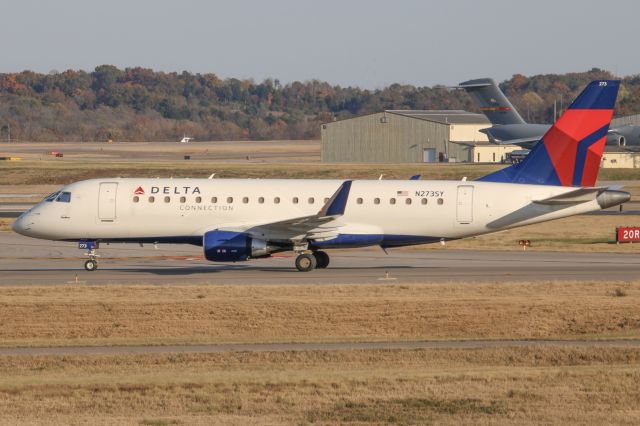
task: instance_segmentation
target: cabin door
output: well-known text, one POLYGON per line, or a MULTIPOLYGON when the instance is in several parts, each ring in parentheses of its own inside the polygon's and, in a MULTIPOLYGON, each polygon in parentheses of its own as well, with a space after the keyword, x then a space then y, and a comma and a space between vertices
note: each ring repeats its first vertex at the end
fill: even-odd
POLYGON ((118 183, 108 182, 106 183, 102 183, 101 182, 99 192, 98 215, 100 220, 104 222, 113 222, 116 218, 116 199, 118 183))
POLYGON ((456 214, 457 222, 461 224, 470 224, 473 220, 473 193, 474 187, 470 185, 459 185, 457 191, 457 195, 456 214))

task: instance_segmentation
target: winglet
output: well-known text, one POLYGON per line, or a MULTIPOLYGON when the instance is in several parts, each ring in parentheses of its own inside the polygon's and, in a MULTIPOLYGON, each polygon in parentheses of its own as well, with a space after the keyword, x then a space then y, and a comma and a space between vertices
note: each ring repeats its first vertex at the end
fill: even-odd
POLYGON ((351 180, 342 183, 340 187, 321 209, 318 214, 319 217, 330 216, 338 216, 344 214, 352 182, 351 180))
POLYGON ((420 174, 416 174, 418 175, 411 176, 409 180, 420 180, 421 175, 420 174))

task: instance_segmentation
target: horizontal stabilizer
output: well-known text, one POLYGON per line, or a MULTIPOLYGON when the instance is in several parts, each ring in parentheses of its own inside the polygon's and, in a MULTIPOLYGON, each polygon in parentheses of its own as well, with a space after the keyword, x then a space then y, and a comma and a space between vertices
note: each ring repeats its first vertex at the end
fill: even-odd
POLYGON ((550 205, 556 205, 579 204, 596 199, 599 194, 607 190, 607 187, 594 187, 590 188, 581 188, 558 195, 540 200, 534 200, 533 202, 537 204, 550 205))
POLYGON ((453 89, 461 89, 476 88, 480 88, 492 86, 492 83, 487 80, 481 79, 479 80, 472 80, 469 82, 465 82, 461 83, 457 86, 451 86, 448 88, 453 89), (476 81, 481 81, 479 82, 474 82, 476 81))

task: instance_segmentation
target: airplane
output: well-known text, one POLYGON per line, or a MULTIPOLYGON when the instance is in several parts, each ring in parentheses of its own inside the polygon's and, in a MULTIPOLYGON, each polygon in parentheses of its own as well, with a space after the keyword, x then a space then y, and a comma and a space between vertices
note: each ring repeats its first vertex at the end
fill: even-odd
MULTIPOLYGON (((490 141, 497 143, 518 145, 529 149, 538 142, 551 126, 546 124, 534 124, 526 122, 507 98, 493 79, 489 78, 482 78, 463 82, 454 88, 464 89, 471 97, 492 124, 492 127, 480 130, 489 137, 490 141)), ((607 146, 623 147, 627 150, 640 150, 640 126, 634 125, 623 125, 609 129, 606 142, 607 146)))
POLYGON ((194 139, 192 137, 188 137, 185 135, 183 135, 183 138, 179 141, 182 143, 188 143, 194 139))
POLYGON ((595 211, 619 205, 630 199, 630 194, 613 187, 595 186, 601 159, 620 81, 604 80, 590 83, 523 161, 472 181, 382 180, 252 179, 92 179, 66 185, 20 216, 13 225, 13 231, 26 236, 50 240, 77 242, 79 248, 87 250, 86 271, 96 271, 98 243, 178 243, 202 246, 205 259, 215 262, 236 262, 266 257, 278 252, 291 251, 296 252, 295 267, 304 272, 328 267, 330 261, 325 249, 379 246, 383 249, 464 238, 595 211))

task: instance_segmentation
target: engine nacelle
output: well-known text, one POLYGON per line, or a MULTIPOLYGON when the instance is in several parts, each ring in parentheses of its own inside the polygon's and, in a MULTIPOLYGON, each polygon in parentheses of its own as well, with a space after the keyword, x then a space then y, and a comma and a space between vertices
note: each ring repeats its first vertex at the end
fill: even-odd
POLYGON ((625 147, 626 145, 626 140, 625 136, 615 133, 611 133, 607 135, 606 145, 608 146, 612 146, 625 147))
POLYGON ((244 261, 252 258, 267 257, 276 249, 269 245, 266 241, 253 238, 243 233, 217 230, 205 233, 203 240, 203 246, 205 258, 210 261, 227 262, 244 261))

